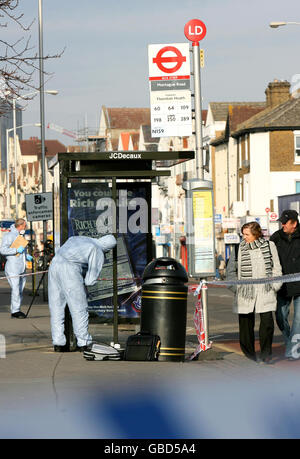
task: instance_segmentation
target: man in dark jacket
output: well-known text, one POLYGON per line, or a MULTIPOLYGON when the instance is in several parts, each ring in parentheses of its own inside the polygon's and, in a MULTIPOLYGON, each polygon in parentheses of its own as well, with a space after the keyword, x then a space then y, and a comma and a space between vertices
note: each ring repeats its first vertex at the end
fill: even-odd
MULTIPOLYGON (((300 281, 296 282, 284 283, 282 287, 278 292, 277 297, 276 321, 279 328, 282 332, 286 343, 286 349, 285 356, 290 360, 298 359, 300 355, 298 351, 300 338, 300 281), (288 318, 292 299, 294 304, 294 316, 291 330, 289 325, 288 318)), ((279 220, 282 224, 282 228, 274 233, 270 238, 276 245, 282 269, 284 275, 289 274, 300 273, 300 229, 298 217, 298 213, 294 210, 289 209, 282 212, 279 220)))

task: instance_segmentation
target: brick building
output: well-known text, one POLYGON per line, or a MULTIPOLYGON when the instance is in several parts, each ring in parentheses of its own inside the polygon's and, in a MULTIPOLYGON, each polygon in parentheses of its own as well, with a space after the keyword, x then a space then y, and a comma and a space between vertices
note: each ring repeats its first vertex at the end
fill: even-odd
POLYGON ((279 225, 268 221, 265 209, 270 208, 274 213, 278 212, 278 196, 293 193, 300 190, 300 99, 295 95, 290 95, 290 84, 286 81, 279 81, 275 80, 269 84, 265 92, 266 96, 266 104, 263 110, 259 109, 256 114, 252 108, 235 108, 229 109, 226 126, 223 133, 210 143, 215 149, 215 170, 214 177, 216 213, 220 213, 226 216, 248 216, 261 219, 261 224, 266 226, 272 233, 279 225))

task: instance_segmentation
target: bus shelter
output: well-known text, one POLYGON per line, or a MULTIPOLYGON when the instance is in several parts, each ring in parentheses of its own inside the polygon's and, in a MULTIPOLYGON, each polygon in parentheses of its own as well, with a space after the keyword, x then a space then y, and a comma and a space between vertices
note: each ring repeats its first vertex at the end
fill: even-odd
MULTIPOLYGON (((171 151, 163 152, 133 151, 110 151, 112 152, 59 153, 48 164, 48 168, 53 174, 53 235, 55 252, 70 236, 81 236, 98 237, 110 233, 116 237, 117 245, 112 253, 108 254, 98 282, 93 286, 88 288, 88 300, 90 331, 93 337, 97 337, 97 323, 113 323, 113 341, 118 344, 118 324, 124 322, 138 323, 141 304, 140 290, 144 268, 153 258, 153 243, 151 227, 152 193, 151 186, 156 177, 171 175, 170 167, 194 158, 194 151, 171 151)), ((76 345, 69 312, 66 307, 65 331, 68 345, 70 350, 76 345)))

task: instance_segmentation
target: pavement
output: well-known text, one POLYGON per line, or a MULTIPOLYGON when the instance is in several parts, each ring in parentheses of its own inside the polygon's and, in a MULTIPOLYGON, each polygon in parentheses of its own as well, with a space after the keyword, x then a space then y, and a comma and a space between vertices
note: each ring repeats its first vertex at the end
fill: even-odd
MULTIPOLYGON (((217 310, 220 303, 229 304, 231 300, 230 293, 213 288, 215 309, 209 311, 211 349, 200 353, 198 360, 179 362, 166 362, 86 361, 80 352, 54 353, 52 348, 48 303, 43 301, 42 294, 36 297, 28 317, 24 319, 12 319, 10 315, 10 288, 0 272, 0 438, 80 438, 123 439, 146 438, 300 438, 300 394, 299 383, 300 359, 292 363, 284 359, 284 348, 280 332, 275 333, 272 365, 258 364, 245 358, 239 348, 236 322, 220 321, 217 310)), ((187 360, 197 346, 197 337, 192 323, 195 296, 189 295, 186 353, 187 360)), ((111 324, 97 324, 97 330, 89 330, 108 344, 112 341, 113 331, 111 324)), ((128 336, 137 332, 137 326, 133 324, 121 324, 119 328, 119 341, 122 348, 125 344, 128 336)), ((30 282, 28 282, 24 294, 22 311, 26 313, 32 299, 30 282)))

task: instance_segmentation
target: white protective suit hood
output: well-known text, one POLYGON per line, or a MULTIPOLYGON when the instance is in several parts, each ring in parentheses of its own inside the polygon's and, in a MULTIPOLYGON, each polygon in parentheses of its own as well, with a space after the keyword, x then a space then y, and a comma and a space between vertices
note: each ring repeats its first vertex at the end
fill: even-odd
POLYGON ((112 235, 106 235, 104 236, 99 238, 98 241, 98 242, 102 249, 104 253, 105 253, 112 249, 116 246, 117 242, 114 236, 112 235))

